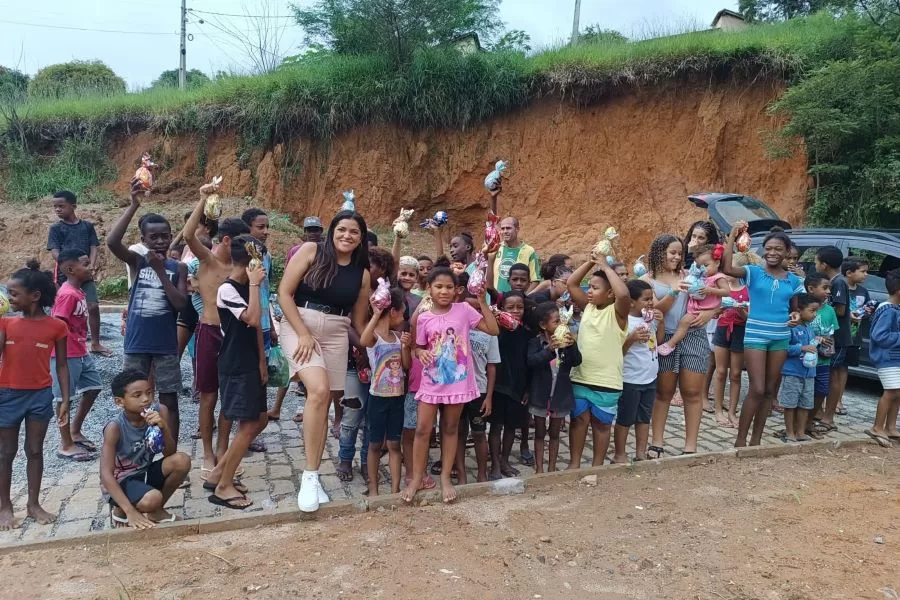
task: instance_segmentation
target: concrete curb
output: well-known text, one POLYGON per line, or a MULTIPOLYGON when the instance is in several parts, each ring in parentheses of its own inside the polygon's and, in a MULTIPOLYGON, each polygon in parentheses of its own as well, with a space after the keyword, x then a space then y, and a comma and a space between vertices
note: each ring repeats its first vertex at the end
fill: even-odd
POLYGON ((127 308, 127 304, 100 304, 99 309, 101 314, 108 313, 120 313, 127 308))
MULTIPOLYGON (((161 525, 149 530, 137 531, 126 529, 114 529, 38 541, 16 542, 0 548, 0 556, 12 553, 77 546, 96 546, 135 541, 149 541, 168 538, 317 520, 326 520, 379 509, 391 510, 406 506, 397 493, 358 501, 334 501, 323 506, 316 513, 304 513, 289 505, 272 512, 257 514, 232 514, 208 520, 194 519, 161 525)), ((624 473, 651 472, 725 462, 736 462, 741 460, 813 453, 817 451, 875 445, 874 441, 867 437, 849 440, 817 441, 804 444, 787 444, 736 448, 721 452, 707 452, 649 460, 631 464, 609 465, 534 475, 525 479, 526 491, 546 489, 560 484, 578 482, 588 475, 596 475, 598 479, 616 477, 624 473)), ((457 486, 458 500, 493 494, 493 481, 457 486)), ((438 488, 417 494, 414 506, 422 505, 423 500, 430 504, 441 504, 441 494, 438 488)))

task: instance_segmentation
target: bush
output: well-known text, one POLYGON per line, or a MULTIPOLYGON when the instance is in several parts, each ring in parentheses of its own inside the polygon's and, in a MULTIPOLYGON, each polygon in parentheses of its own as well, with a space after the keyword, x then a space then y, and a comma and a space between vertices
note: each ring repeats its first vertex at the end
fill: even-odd
POLYGON ((123 79, 116 75, 110 68, 100 61, 74 61, 46 67, 37 72, 28 86, 29 97, 47 99, 56 99, 68 97, 120 95, 126 93, 126 85, 123 79))
MULTIPOLYGON (((179 88, 179 69, 173 69, 162 72, 158 78, 151 83, 151 89, 170 88, 179 88)), ((186 72, 186 88, 191 89, 198 88, 211 82, 210 78, 204 73, 197 69, 191 69, 186 72)))
POLYGON ((116 276, 114 277, 107 277, 101 280, 97 285, 97 291, 99 299, 110 300, 116 300, 128 297, 128 280, 126 276, 116 276))
POLYGON ((68 138, 61 143, 57 153, 49 157, 43 157, 28 153, 18 144, 8 141, 4 146, 5 189, 7 199, 14 201, 25 201, 40 198, 51 194, 61 189, 68 189, 80 196, 88 191, 88 198, 97 185, 114 180, 116 173, 115 167, 109 163, 101 141, 93 138, 68 138))

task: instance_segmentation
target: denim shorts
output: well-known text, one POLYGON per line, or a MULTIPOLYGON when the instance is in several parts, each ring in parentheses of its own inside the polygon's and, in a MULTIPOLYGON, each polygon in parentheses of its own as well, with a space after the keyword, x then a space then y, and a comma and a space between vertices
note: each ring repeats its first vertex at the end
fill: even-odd
MULTIPOLYGON (((99 371, 96 366, 94 358, 89 354, 82 357, 68 358, 67 363, 69 374, 69 394, 73 398, 86 392, 102 390, 103 386, 99 371)), ((62 393, 58 383, 56 369, 56 357, 51 357, 50 370, 52 378, 52 390, 54 398, 57 402, 62 402, 62 393)))
POLYGON ((36 390, 0 389, 0 428, 15 428, 20 426, 24 420, 33 420, 48 423, 54 418, 53 395, 50 387, 36 390))
POLYGON ((797 409, 812 410, 814 406, 814 378, 806 378, 788 375, 783 375, 779 397, 779 402, 782 407, 786 409, 797 409))
POLYGON ((611 425, 616 419, 619 398, 623 392, 614 390, 596 390, 574 383, 573 387, 574 395, 574 407, 571 414, 571 418, 577 418, 587 410, 591 410, 591 416, 602 424, 611 425))
POLYGON ((369 434, 369 444, 381 444, 384 440, 400 442, 403 426, 405 396, 391 397, 382 397, 370 395, 367 406, 366 417, 369 434))
POLYGON ((830 384, 831 364, 826 364, 824 365, 820 365, 816 367, 814 390, 815 395, 823 397, 828 395, 830 384))
POLYGON ((403 429, 416 429, 417 423, 417 409, 418 403, 415 397, 417 392, 410 392, 406 394, 404 402, 404 412, 403 429))

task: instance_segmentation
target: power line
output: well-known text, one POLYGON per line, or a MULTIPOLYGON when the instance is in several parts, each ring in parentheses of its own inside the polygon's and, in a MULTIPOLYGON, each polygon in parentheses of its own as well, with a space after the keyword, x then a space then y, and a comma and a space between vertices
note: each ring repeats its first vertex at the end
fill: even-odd
POLYGON ((276 19, 293 19, 293 16, 263 15, 236 14, 232 13, 222 13, 192 9, 188 9, 189 12, 221 16, 245 18, 253 18, 276 19))
POLYGON ((133 31, 117 30, 99 29, 68 26, 64 26, 13 21, 0 19, 0 22, 5 23, 40 28, 81 31, 89 32, 110 33, 136 35, 179 35, 178 33, 172 32, 133 31))

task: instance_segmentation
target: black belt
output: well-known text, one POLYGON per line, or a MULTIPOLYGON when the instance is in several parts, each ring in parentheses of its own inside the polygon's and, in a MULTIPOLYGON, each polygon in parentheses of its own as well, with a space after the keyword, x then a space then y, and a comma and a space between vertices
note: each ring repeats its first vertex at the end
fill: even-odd
POLYGON ((325 304, 321 304, 309 301, 305 301, 297 307, 304 308, 327 314, 345 317, 350 315, 351 311, 346 309, 342 309, 325 304))

